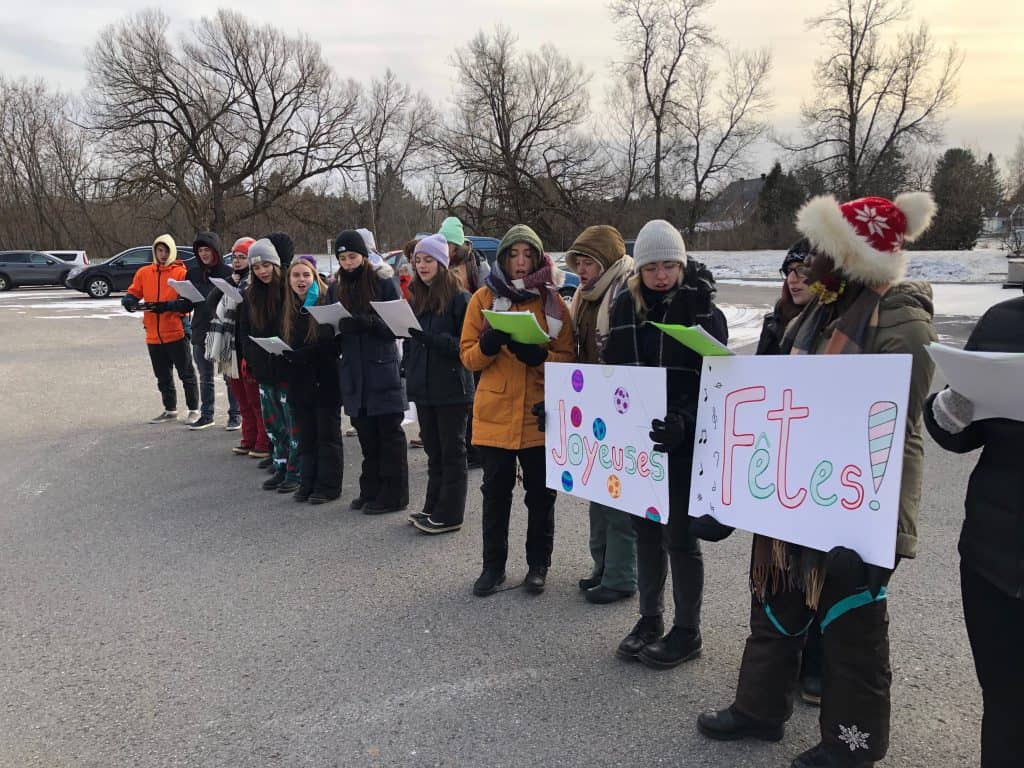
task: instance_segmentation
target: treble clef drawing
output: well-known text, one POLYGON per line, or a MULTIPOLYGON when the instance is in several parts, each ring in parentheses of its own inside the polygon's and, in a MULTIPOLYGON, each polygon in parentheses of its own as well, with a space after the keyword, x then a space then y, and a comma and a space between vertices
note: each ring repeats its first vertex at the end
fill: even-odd
POLYGON ((713 428, 717 430, 717 411, 715 407, 713 407, 712 412, 712 416, 713 428))

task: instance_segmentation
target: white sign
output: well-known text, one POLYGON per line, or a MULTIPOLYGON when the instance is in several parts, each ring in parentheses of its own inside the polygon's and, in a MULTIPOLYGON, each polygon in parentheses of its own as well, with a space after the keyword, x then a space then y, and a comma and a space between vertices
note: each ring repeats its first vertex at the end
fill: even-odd
POLYGON ((891 568, 894 562, 911 361, 911 355, 826 355, 818 356, 750 356, 706 358, 702 367, 689 510, 691 516, 711 515, 724 524, 824 551, 840 545, 856 550, 865 562, 891 568))
POLYGON ((664 418, 666 409, 666 371, 660 368, 548 363, 544 367, 546 420, 546 478, 548 487, 666 524, 669 513, 668 456, 652 450, 653 444, 649 437, 652 419, 664 418))

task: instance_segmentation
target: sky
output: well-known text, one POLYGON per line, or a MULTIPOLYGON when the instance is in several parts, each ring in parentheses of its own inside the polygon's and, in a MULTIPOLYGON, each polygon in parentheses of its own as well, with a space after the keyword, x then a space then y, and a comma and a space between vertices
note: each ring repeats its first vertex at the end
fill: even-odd
MULTIPOLYGON (((442 105, 451 101, 454 82, 451 53, 481 29, 492 29, 498 22, 511 28, 525 49, 550 43, 591 73, 591 109, 599 115, 606 108, 603 96, 610 78, 609 61, 621 55, 605 0, 446 0, 442 3, 419 0, 347 0, 236 1, 164 0, 159 7, 170 16, 178 33, 187 33, 188 23, 225 6, 243 12, 255 23, 270 23, 288 33, 301 32, 321 44, 326 59, 340 75, 365 82, 388 68, 442 105)), ((964 146, 1007 159, 1024 129, 1024 60, 1019 44, 1024 34, 1024 4, 1006 0, 915 0, 910 24, 927 21, 940 47, 954 43, 964 52, 956 106, 949 112, 942 146, 964 146)), ((40 4, 0 0, 0 72, 8 76, 41 77, 65 90, 78 91, 87 86, 84 54, 102 28, 154 3, 135 0, 114 3, 85 0, 41 0, 40 4)), ((823 51, 816 31, 807 29, 805 21, 822 9, 822 0, 782 0, 773 4, 746 0, 717 0, 707 17, 720 40, 735 48, 767 48, 773 55, 771 122, 778 133, 792 134, 798 126, 800 104, 813 96, 812 67, 823 51)), ((758 150, 758 162, 769 162, 779 151, 766 144, 758 150)))

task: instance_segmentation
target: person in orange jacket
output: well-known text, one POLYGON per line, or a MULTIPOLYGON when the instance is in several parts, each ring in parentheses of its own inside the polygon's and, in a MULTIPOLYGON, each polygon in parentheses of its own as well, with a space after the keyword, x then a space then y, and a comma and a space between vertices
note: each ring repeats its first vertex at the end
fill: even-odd
POLYGON ((121 302, 128 313, 143 309, 143 325, 146 331, 146 342, 152 366, 163 401, 164 411, 148 422, 154 424, 177 420, 177 394, 173 379, 172 369, 176 369, 183 386, 190 420, 198 417, 199 393, 197 377, 190 354, 186 330, 182 314, 168 308, 168 303, 178 299, 178 293, 168 285, 168 279, 185 280, 186 267, 176 260, 177 252, 175 240, 169 235, 165 234, 155 239, 153 246, 153 263, 139 269, 121 302))
POLYGON ((462 363, 471 371, 481 373, 473 408, 473 444, 479 448, 483 471, 483 569, 472 590, 477 597, 493 594, 504 580, 508 548, 508 532, 517 461, 522 468, 528 522, 526 546, 528 573, 522 585, 531 593, 543 592, 553 546, 555 492, 546 487, 545 439, 531 408, 544 398, 544 362, 570 362, 574 359, 572 322, 568 308, 557 291, 565 276, 544 252, 540 238, 528 225, 513 226, 499 244, 494 269, 468 302, 460 343, 462 363), (509 335, 489 326, 482 311, 531 311, 551 340, 541 345, 515 342, 509 335))

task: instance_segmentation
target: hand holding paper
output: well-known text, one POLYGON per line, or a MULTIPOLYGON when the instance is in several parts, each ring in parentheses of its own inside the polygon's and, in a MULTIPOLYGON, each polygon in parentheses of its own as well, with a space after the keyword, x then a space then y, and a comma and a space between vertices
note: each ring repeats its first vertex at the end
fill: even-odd
POLYGON ((223 294, 234 302, 242 302, 243 298, 242 294, 238 291, 237 287, 228 281, 217 277, 211 277, 210 280, 213 285, 220 289, 223 294))
POLYGON ((422 330, 421 326, 408 302, 402 299, 387 301, 371 301, 370 304, 396 337, 408 338, 410 329, 422 330))
POLYGON ((282 355, 286 351, 290 352, 293 351, 290 346, 277 336, 259 338, 250 336, 249 338, 255 343, 270 354, 275 355, 282 355))
POLYGON ((168 285, 177 292, 179 296, 194 303, 200 303, 205 302, 205 298, 195 285, 188 280, 180 281, 169 278, 168 285))
POLYGON ((548 344, 551 339, 540 326, 534 314, 528 311, 508 312, 498 312, 491 310, 483 310, 483 314, 492 328, 509 334, 514 341, 524 344, 548 344))
POLYGON ((705 357, 734 355, 732 351, 700 326, 685 326, 651 322, 651 324, 685 346, 705 357))
POLYGON ((339 302, 327 305, 314 305, 302 308, 319 324, 332 326, 335 330, 335 336, 340 332, 339 325, 340 320, 352 317, 345 307, 339 302))
POLYGON ((951 387, 974 404, 974 421, 992 418, 1005 418, 1024 422, 1024 400, 1020 395, 1021 389, 1012 383, 1024 381, 1024 354, 965 351, 941 344, 931 343, 927 350, 944 375, 951 387))

